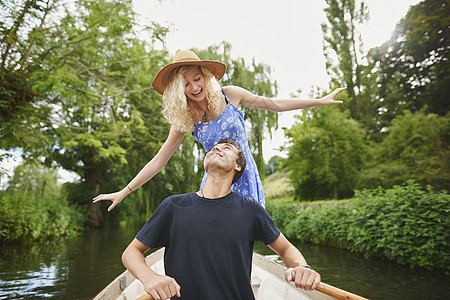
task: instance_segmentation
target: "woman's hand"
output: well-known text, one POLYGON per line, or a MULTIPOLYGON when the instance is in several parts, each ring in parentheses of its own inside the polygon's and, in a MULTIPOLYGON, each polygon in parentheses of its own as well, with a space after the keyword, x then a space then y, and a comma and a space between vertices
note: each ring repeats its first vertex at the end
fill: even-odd
POLYGON ((337 88, 331 93, 320 99, 321 103, 319 104, 324 105, 337 104, 341 104, 344 102, 342 101, 337 101, 333 99, 341 92, 347 89, 345 88, 337 88))
POLYGON ((96 202, 107 200, 112 201, 112 204, 109 206, 108 211, 110 211, 118 204, 124 199, 127 194, 125 189, 123 190, 118 192, 107 194, 101 194, 93 198, 93 203, 98 203, 96 202))

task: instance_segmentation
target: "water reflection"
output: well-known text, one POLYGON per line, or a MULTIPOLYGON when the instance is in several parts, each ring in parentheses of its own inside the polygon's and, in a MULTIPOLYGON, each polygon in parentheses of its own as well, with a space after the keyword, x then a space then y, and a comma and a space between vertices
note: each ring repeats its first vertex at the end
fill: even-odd
POLYGON ((58 242, 45 242, 47 243, 34 244, 27 247, 19 246, 2 246, 0 265, 0 295, 1 299, 48 298, 56 294, 61 281, 60 272, 65 269, 58 263, 60 254, 54 253, 54 249, 64 249, 64 243, 58 242))
MULTIPOLYGON (((312 265, 322 275, 322 281, 332 285, 359 295, 372 299, 450 299, 450 276, 446 275, 441 271, 429 271, 423 268, 415 269, 399 265, 391 261, 375 258, 364 258, 364 256, 341 249, 315 245, 298 243, 294 242, 297 248, 301 250, 310 265, 312 265)), ((255 250, 260 253, 265 254, 272 254, 265 245, 258 243, 255 250)))
MULTIPOLYGON (((75 238, 33 244, 29 245, 2 246, 0 252, 0 299, 42 299, 50 297, 54 299, 91 299, 110 282, 125 270, 120 259, 122 252, 145 222, 145 218, 114 226, 110 225, 101 230, 95 230, 75 238)), ((344 250, 306 244, 297 244, 309 262, 321 273, 323 281, 336 286, 373 299, 450 299, 450 289, 448 284, 450 277, 440 272, 431 272, 421 269, 412 269, 387 261, 376 259, 367 259, 344 250)), ((261 244, 257 244, 255 250, 262 254, 273 254, 269 248, 261 244)))
POLYGON ((94 230, 75 238, 37 243, 29 245, 3 245, 0 254, 0 299, 42 299, 51 297, 55 299, 91 299, 112 280, 125 270, 120 259, 122 252, 146 220, 139 219, 114 226, 110 225, 104 229, 94 230))

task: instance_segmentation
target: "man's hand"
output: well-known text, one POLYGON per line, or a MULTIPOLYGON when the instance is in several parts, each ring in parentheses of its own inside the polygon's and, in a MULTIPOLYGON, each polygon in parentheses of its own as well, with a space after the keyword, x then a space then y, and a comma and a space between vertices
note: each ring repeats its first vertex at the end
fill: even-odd
POLYGON ((285 276, 287 281, 293 281, 298 289, 299 288, 310 291, 315 290, 321 281, 321 277, 319 273, 309 268, 299 266, 301 267, 290 268, 285 272, 285 276))
POLYGON ((145 280, 145 284, 143 281, 145 291, 151 295, 155 300, 164 300, 169 299, 174 296, 181 297, 180 291, 181 287, 179 285, 175 280, 175 279, 168 276, 156 274, 145 280))

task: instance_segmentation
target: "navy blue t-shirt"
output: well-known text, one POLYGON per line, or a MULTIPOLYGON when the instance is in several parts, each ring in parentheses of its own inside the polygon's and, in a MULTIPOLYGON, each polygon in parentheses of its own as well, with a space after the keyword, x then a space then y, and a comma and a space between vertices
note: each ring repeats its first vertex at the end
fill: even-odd
POLYGON ((264 208, 255 201, 236 194, 232 192, 222 198, 210 199, 200 197, 194 192, 188 194, 176 195, 166 198, 136 236, 138 240, 151 248, 165 247, 164 263, 166 275, 174 278, 181 287, 181 299, 189 300, 194 299, 254 299, 250 281, 251 268, 254 242, 261 241, 267 245, 275 241, 279 237, 280 232, 264 208))

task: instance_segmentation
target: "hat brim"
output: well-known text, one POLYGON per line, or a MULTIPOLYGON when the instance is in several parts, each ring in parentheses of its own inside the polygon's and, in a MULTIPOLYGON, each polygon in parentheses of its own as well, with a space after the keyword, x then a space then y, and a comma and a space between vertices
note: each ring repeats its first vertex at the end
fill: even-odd
POLYGON ((176 68, 180 66, 202 66, 206 68, 215 76, 217 80, 221 79, 225 73, 226 69, 226 65, 220 62, 216 61, 205 61, 188 61, 172 63, 164 67, 157 75, 152 83, 152 88, 162 95, 169 82, 169 74, 176 68))

